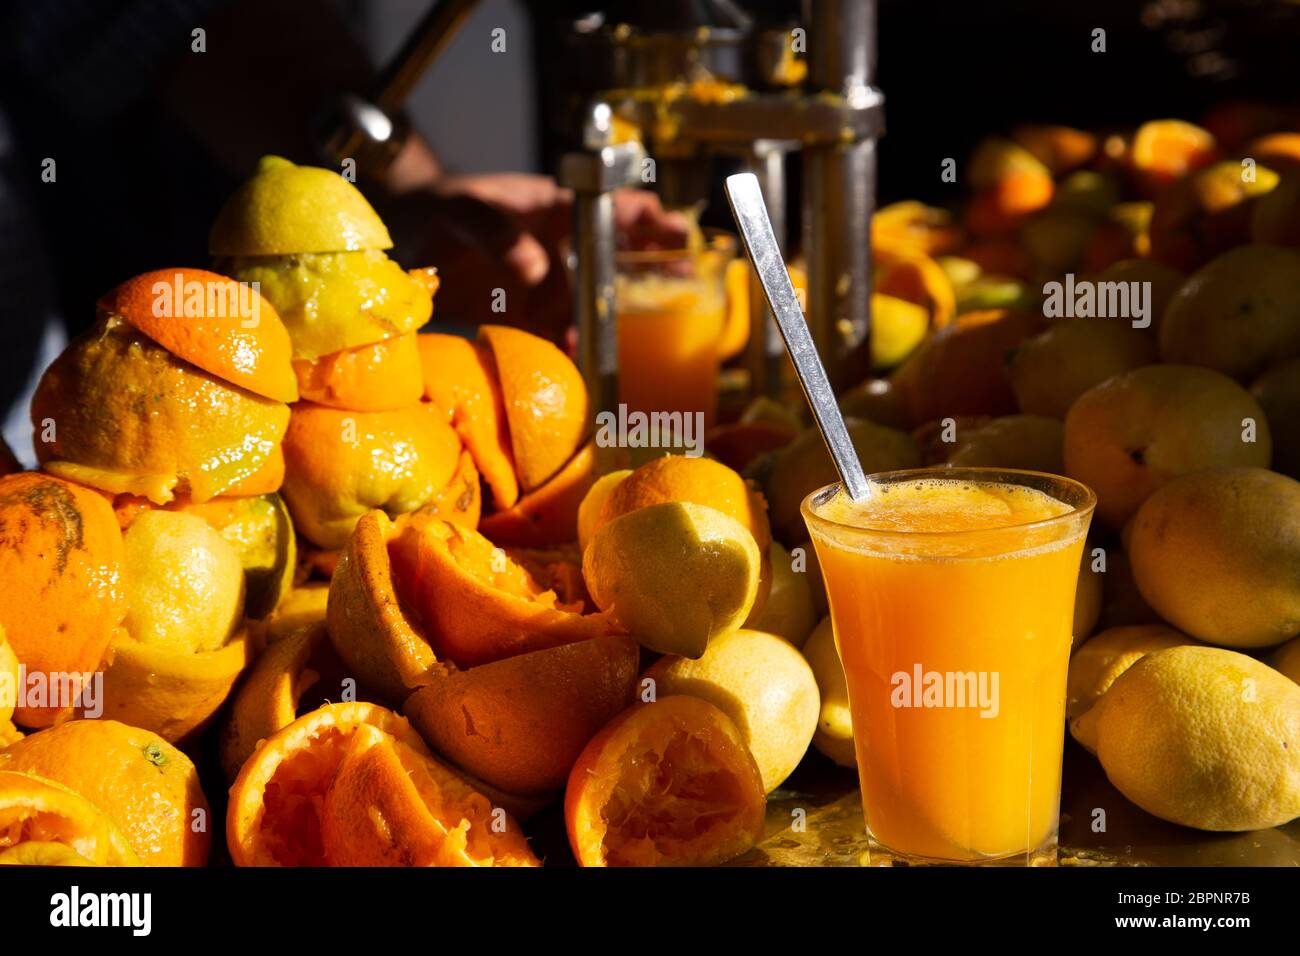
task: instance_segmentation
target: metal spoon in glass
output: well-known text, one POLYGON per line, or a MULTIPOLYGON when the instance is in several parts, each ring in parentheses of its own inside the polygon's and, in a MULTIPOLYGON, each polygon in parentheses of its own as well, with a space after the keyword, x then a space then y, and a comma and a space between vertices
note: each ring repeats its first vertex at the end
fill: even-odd
POLYGON ((747 254, 753 265, 778 326, 815 420, 850 498, 857 502, 868 497, 870 488, 802 312, 778 246, 757 178, 749 172, 726 177, 725 190, 747 254))

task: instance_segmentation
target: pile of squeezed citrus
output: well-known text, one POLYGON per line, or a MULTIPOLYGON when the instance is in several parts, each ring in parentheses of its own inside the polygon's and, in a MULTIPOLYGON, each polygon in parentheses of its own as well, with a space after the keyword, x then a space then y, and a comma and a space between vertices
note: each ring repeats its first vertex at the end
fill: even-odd
MULTIPOLYGON (((40 471, 0 476, 0 692, 0 863, 203 865, 224 832, 213 857, 244 865, 539 865, 526 828, 534 813, 562 805, 574 857, 584 865, 715 863, 747 850, 763 835, 765 795, 794 770, 818 722, 818 687, 807 662, 760 617, 784 599, 762 496, 734 470, 710 458, 605 456, 594 444, 585 383, 570 359, 550 343, 516 328, 484 324, 475 339, 423 333, 439 280, 433 269, 402 270, 387 255, 389 232, 358 190, 338 174, 268 156, 223 207, 211 232, 212 269, 163 269, 127 280, 98 301, 96 322, 44 372, 31 411, 40 471), (196 760, 208 785, 226 777, 226 820, 212 820, 196 760), (776 677, 763 701, 748 693, 754 659, 776 677)), ((812 629, 811 600, 804 585, 802 635, 812 629)))

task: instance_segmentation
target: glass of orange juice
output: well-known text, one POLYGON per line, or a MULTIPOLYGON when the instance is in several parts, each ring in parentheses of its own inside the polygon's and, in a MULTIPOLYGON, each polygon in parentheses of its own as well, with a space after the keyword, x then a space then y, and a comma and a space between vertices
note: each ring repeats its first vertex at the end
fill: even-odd
POLYGON ((706 427, 714 422, 718 398, 719 346, 726 319, 725 269, 736 249, 734 236, 712 234, 694 248, 619 252, 617 259, 616 296, 620 400, 630 411, 703 413, 706 427))
POLYGON ((872 495, 855 504, 837 483, 812 493, 802 507, 826 584, 835 637, 846 676, 871 865, 920 863, 1050 865, 1056 860, 1068 658, 1078 569, 1096 497, 1085 485, 1051 474, 986 468, 930 468, 879 474, 871 477, 872 495))

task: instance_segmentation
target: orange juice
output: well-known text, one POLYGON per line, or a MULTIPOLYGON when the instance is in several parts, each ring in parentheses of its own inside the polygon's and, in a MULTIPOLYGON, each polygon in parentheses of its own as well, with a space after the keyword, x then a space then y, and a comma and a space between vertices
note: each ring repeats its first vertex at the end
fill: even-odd
POLYGON ((1086 487, 1057 476, 988 469, 934 469, 875 476, 869 500, 855 504, 836 485, 808 497, 803 507, 825 580, 833 624, 848 686, 864 811, 873 849, 886 861, 1039 862, 1054 861, 1064 734, 1066 680, 1077 574, 1094 497, 1086 487))
POLYGON ((704 412, 706 426, 711 425, 716 412, 719 363, 718 347, 725 323, 725 297, 721 289, 709 288, 691 280, 678 280, 656 277, 643 278, 619 287, 617 304, 620 400, 632 411, 652 412, 704 412))
POLYGON ((707 240, 697 234, 685 249, 620 253, 616 286, 620 401, 628 406, 629 411, 703 413, 706 427, 712 424, 716 413, 721 340, 726 321, 725 267, 734 254, 734 238, 720 235, 707 240))

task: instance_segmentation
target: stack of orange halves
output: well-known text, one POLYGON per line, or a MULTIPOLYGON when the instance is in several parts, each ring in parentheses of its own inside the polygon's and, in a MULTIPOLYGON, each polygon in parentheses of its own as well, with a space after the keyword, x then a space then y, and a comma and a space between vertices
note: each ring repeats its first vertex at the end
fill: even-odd
POLYGON ((432 269, 404 271, 383 252, 393 245, 385 225, 359 191, 337 173, 268 156, 222 208, 209 238, 217 269, 256 286, 280 314, 292 343, 292 368, 301 401, 293 408, 284 442, 286 461, 284 495, 301 536, 328 553, 344 546, 358 517, 375 507, 397 515, 437 504, 476 525, 478 498, 449 490, 454 486, 478 488, 471 459, 461 454, 461 442, 441 411, 423 400, 425 390, 416 332, 430 317, 437 278, 432 269))
POLYGON ((172 743, 188 741, 214 716, 253 654, 244 621, 269 612, 287 587, 294 563, 292 530, 277 494, 285 467, 280 445, 297 392, 287 332, 272 307, 246 286, 205 270, 177 268, 148 273, 125 282, 99 300, 97 320, 46 370, 33 401, 34 445, 45 471, 0 477, 0 575, 7 584, 0 596, 0 734, 9 745, 0 754, 0 854, 6 862, 203 864, 211 841, 207 806, 191 760, 172 743))

